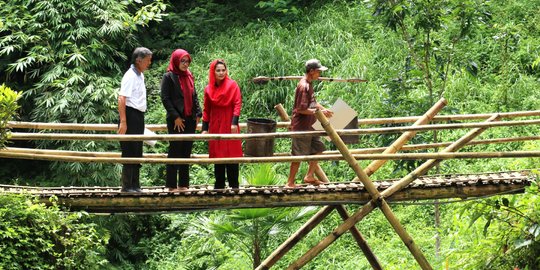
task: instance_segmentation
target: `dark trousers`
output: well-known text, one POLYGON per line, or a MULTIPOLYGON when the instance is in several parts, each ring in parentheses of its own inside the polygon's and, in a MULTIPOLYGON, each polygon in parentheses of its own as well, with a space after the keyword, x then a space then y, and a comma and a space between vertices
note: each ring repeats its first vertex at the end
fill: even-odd
MULTIPOLYGON (((189 187, 189 164, 180 164, 176 165, 168 164, 166 167, 166 187, 170 188, 185 187, 189 187)), ((191 157, 193 141, 169 141, 168 158, 187 158, 191 157)), ((183 131, 174 130, 174 120, 167 119, 168 134, 194 134, 196 127, 196 120, 187 117, 184 122, 185 126, 183 131)))
POLYGON ((225 179, 226 181, 225 173, 226 171, 228 180, 230 188, 239 188, 239 183, 238 179, 239 175, 239 164, 214 164, 214 170, 216 181, 213 189, 225 189, 225 179))
MULTIPOLYGON (((144 134, 144 113, 136 109, 130 107, 126 107, 126 119, 127 129, 126 134, 144 134)), ((140 187, 139 178, 139 172, 141 165, 139 164, 124 164, 122 174, 122 189, 125 190, 125 189, 138 188, 140 187)), ((142 157, 143 153, 143 141, 122 141, 120 142, 122 153, 122 157, 142 157)))

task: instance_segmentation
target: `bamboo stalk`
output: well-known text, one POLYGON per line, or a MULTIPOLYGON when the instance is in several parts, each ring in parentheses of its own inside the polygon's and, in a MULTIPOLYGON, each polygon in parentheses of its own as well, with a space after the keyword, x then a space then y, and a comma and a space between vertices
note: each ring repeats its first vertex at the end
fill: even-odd
MULTIPOLYGON (((384 202, 384 199, 378 191, 369 177, 361 168, 352 155, 348 150, 346 146, 331 125, 328 120, 320 110, 317 109, 316 116, 320 123, 355 173, 360 180, 361 181, 373 200, 384 202)), ((398 232, 398 233, 413 255, 419 264, 423 269, 432 269, 422 252, 413 241, 409 241, 411 238, 405 230, 398 232)), ((327 246, 316 245, 296 261, 291 264, 287 269, 298 269, 310 261, 326 248, 327 246)), ((390 209, 382 208, 381 209, 386 215, 394 218, 387 218, 390 223, 395 222, 399 223, 390 209)), ((341 235, 332 234, 335 238, 332 242, 341 235)), ((353 223, 346 229, 348 230, 357 223, 353 223)), ((400 225, 392 225, 398 229, 400 225)))
MULTIPOLYGON (((21 153, 44 154, 56 155, 77 156, 104 157, 121 157, 121 152, 84 152, 80 151, 58 150, 37 149, 27 148, 6 147, 5 150, 12 153, 21 153)), ((479 140, 468 142, 466 146, 500 143, 518 142, 536 140, 540 140, 540 136, 523 136, 525 137, 505 138, 479 140)), ((452 144, 452 142, 444 142, 440 143, 406 145, 402 147, 401 151, 409 151, 430 149, 435 148, 446 147, 452 144)), ((387 147, 377 147, 375 148, 351 149, 350 152, 356 156, 362 154, 369 154, 382 153, 387 147)), ((154 153, 144 153, 142 157, 166 157, 166 154, 154 153)), ((340 151, 334 150, 336 151, 324 151, 322 155, 338 155, 340 151)), ((208 158, 208 154, 192 154, 191 158, 208 158)), ((274 156, 291 156, 290 153, 274 153, 274 156)), ((461 156, 462 159, 467 157, 461 156)))
MULTIPOLYGON (((266 83, 273 80, 277 81, 290 80, 300 80, 305 77, 303 76, 281 76, 273 77, 260 76, 253 78, 252 81, 259 84, 266 83)), ((358 78, 351 78, 345 79, 341 78, 337 78, 319 77, 318 79, 319 81, 338 82, 345 82, 356 83, 367 82, 367 80, 358 78)))
MULTIPOLYGON (((324 131, 299 131, 295 132, 258 133, 242 134, 178 134, 172 135, 168 134, 156 135, 125 135, 93 134, 77 134, 55 133, 11 133, 10 140, 92 140, 115 141, 130 141, 153 140, 175 141, 196 140, 234 140, 241 139, 248 140, 297 137, 310 136, 325 136, 324 131)), ((444 124, 417 126, 359 129, 336 130, 340 136, 347 135, 370 134, 378 134, 397 133, 411 131, 426 131, 446 129, 477 128, 535 125, 540 124, 540 119, 538 120, 528 120, 516 121, 471 123, 457 124, 444 124)))
MULTIPOLYGON (((294 162, 324 161, 333 160, 345 160, 341 155, 320 155, 298 156, 291 156, 283 157, 279 156, 269 157, 250 157, 228 158, 172 158, 160 157, 138 158, 128 158, 101 156, 84 155, 80 156, 73 154, 68 155, 58 154, 47 154, 16 152, 12 152, 5 150, 0 150, 0 158, 8 158, 37 160, 90 163, 96 163, 149 164, 217 164, 240 163, 261 163, 294 162)), ((511 152, 472 152, 424 153, 392 154, 354 154, 352 155, 355 160, 374 160, 378 159, 391 160, 397 160, 438 159, 442 160, 451 159, 471 159, 494 158, 515 158, 540 157, 540 151, 513 151, 511 152)))
MULTIPOLYGON (((86 124, 64 123, 48 123, 32 122, 10 121, 8 123, 8 128, 15 129, 38 129, 72 130, 117 131, 117 124, 86 124)), ((382 118, 360 119, 358 121, 358 125, 396 124, 401 123, 411 123, 416 121, 422 116, 410 116, 406 117, 382 118)), ((433 121, 453 121, 476 120, 487 119, 493 114, 463 114, 461 115, 441 115, 433 117, 433 121)), ((535 111, 524 111, 500 113, 499 114, 501 118, 514 118, 523 117, 540 116, 540 110, 535 111)), ((153 131, 166 131, 167 129, 165 124, 149 124, 145 127, 153 131)), ((290 122, 277 122, 277 128, 285 128, 289 126, 290 122)), ((241 129, 246 128, 247 124, 245 123, 240 123, 241 129)))
POLYGON ((266 258, 255 270, 265 270, 269 269, 280 259, 294 246, 304 237, 311 231, 323 220, 331 213, 334 208, 333 206, 324 207, 324 210, 319 212, 313 216, 296 232, 292 235, 284 242, 280 246, 274 250, 271 255, 266 258))
MULTIPOLYGON (((434 105, 419 119, 411 126, 418 126, 423 125, 427 123, 443 108, 447 105, 446 99, 442 98, 434 105)), ((402 134, 402 135, 383 151, 383 154, 388 154, 395 153, 401 149, 403 145, 415 136, 417 132, 412 131, 408 131, 402 134)), ((387 160, 373 160, 364 170, 367 175, 371 175, 378 169, 385 164, 387 160)), ((355 177, 354 181, 358 181, 359 179, 355 177)))
POLYGON ((282 121, 290 121, 290 118, 286 111, 281 103, 278 104, 274 106, 274 107, 278 113, 279 116, 282 121))
MULTIPOLYGON (((421 116, 409 116, 407 117, 383 118, 377 118, 363 119, 359 120, 359 125, 389 124, 408 123, 417 121, 421 116)), ((487 119, 493 115, 493 113, 486 114, 472 114, 450 115, 438 115, 433 118, 433 121, 454 121, 477 120, 483 120, 487 119)), ((540 116, 540 109, 535 111, 529 111, 507 112, 503 112, 499 113, 501 119, 506 118, 514 118, 523 117, 540 116)))
MULTIPOLYGON (((431 159, 425 162, 412 172, 410 173, 401 180, 388 189, 384 191, 383 196, 388 197, 392 195, 395 192, 401 189, 409 184, 420 175, 427 173, 427 171, 436 165, 442 160, 439 159, 431 159)), ((488 128, 478 128, 473 130, 472 130, 455 142, 441 151, 440 154, 445 153, 454 152, 458 150, 463 147, 467 143, 479 135, 488 128)), ((486 121, 487 122, 498 121, 499 115, 495 114, 486 121)))
MULTIPOLYGON (((369 262, 373 269, 377 270, 381 270, 383 269, 378 259, 372 251, 367 242, 358 229, 354 226, 349 230, 354 238, 369 262)), ((335 208, 345 223, 345 221, 349 218, 349 214, 343 205, 336 205, 335 208)))

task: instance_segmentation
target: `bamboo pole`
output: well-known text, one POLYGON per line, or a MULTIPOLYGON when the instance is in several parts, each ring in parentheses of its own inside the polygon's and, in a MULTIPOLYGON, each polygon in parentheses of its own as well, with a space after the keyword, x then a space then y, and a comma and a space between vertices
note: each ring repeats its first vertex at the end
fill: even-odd
MULTIPOLYGON (((285 80, 300 80, 305 76, 281 76, 273 77, 259 76, 254 78, 251 80, 255 83, 261 84, 262 83, 266 83, 272 80, 280 81, 285 80)), ((349 79, 336 78, 320 77, 316 80, 322 81, 335 82, 345 82, 356 83, 367 82, 367 80, 358 78, 347 78, 349 79)))
MULTIPOLYGON (((407 117, 381 118, 375 118, 365 119, 359 120, 359 125, 389 124, 408 123, 414 122, 418 120, 421 116, 409 116, 407 117)), ((493 113, 486 114, 471 114, 449 115, 438 115, 433 118, 433 121, 455 121, 478 120, 483 120, 487 119, 493 115, 493 113)), ((501 119, 506 118, 514 118, 523 117, 540 116, 540 109, 535 111, 529 111, 507 112, 503 112, 499 113, 501 119)))
POLYGON ((325 210, 319 212, 313 216, 297 231, 277 248, 272 253, 272 254, 265 259, 255 270, 265 270, 269 269, 281 258, 294 246, 314 228, 331 213, 334 208, 333 206, 328 206, 323 208, 325 210))
MULTIPOLYGON (((352 226, 350 230, 353 237, 363 252, 366 256, 366 258, 374 270, 381 270, 383 269, 380 263, 377 258, 372 251, 367 242, 360 232, 356 227, 357 226, 352 226)), ((336 205, 335 208, 345 223, 345 221, 349 218, 349 214, 343 205, 336 205)))
MULTIPOLYGON (((121 157, 121 152, 84 152, 80 151, 58 150, 38 149, 28 148, 6 147, 5 150, 11 153, 23 153, 42 154, 74 156, 105 157, 121 157)), ((488 139, 484 140, 476 140, 468 142, 466 146, 491 144, 529 141, 540 140, 540 136, 526 136, 522 137, 488 139)), ((440 143, 422 144, 406 145, 402 147, 401 151, 409 151, 430 149, 435 148, 446 147, 452 144, 452 142, 442 142, 440 143)), ((387 147, 377 147, 373 148, 351 149, 350 152, 356 156, 362 154, 369 154, 382 153, 387 147)), ((157 158, 166 157, 166 154, 156 153, 144 153, 142 157, 155 157, 157 158)), ((208 154, 192 154, 191 158, 208 158, 208 154)), ((339 151, 324 151, 322 155, 338 155, 339 151)), ((274 156, 291 156, 290 153, 274 153, 274 156)), ((464 158, 466 157, 462 156, 460 157, 464 158)))
MULTIPOLYGON (((88 134, 45 133, 11 133, 10 140, 93 140, 116 141, 130 141, 153 140, 175 141, 196 140, 239 140, 237 139, 249 140, 311 136, 325 136, 324 131, 299 131, 295 132, 258 133, 242 134, 180 134, 172 135, 168 134, 156 135, 130 135, 88 134)), ((540 119, 537 120, 528 120, 516 121, 472 123, 456 124, 443 124, 416 126, 379 128, 338 130, 336 131, 340 136, 347 135, 370 134, 380 134, 397 133, 411 131, 426 131, 446 129, 479 128, 535 125, 540 124, 540 119)))
MULTIPOLYGON (((373 201, 381 202, 385 200, 378 191, 369 177, 361 168, 352 155, 348 150, 346 146, 331 125, 328 120, 320 110, 316 110, 316 116, 320 123, 348 163, 360 180, 370 195, 373 201)), ((432 269, 432 268, 420 249, 416 245, 406 231, 404 230, 397 232, 414 257, 421 267, 423 269, 432 269)), ((306 253, 296 261, 291 264, 287 269, 298 269, 310 261, 327 247, 321 247, 317 245, 306 253)), ((385 216, 389 216, 393 218, 387 218, 390 223, 396 222, 399 224, 392 224, 396 230, 399 230, 401 225, 390 209, 385 208, 381 208, 385 216)), ((352 223, 348 230, 357 223, 352 223)), ((352 218, 351 216, 346 222, 352 218)))
MULTIPOLYGON (((101 131, 117 131, 117 124, 86 124, 64 123, 51 123, 33 122, 9 121, 7 127, 13 129, 27 129, 76 130, 101 131)), ((409 116, 407 117, 381 118, 359 119, 358 122, 359 125, 365 125, 396 124, 403 123, 411 123, 416 121, 422 116, 409 116)), ((488 119, 493 114, 462 114, 460 115, 439 115, 434 117, 432 121, 454 121, 477 120, 488 119)), ((523 117, 540 116, 540 110, 535 111, 523 111, 499 113, 501 119, 506 118, 514 118, 523 117)), ((166 131, 167 129, 165 124, 149 124, 145 127, 153 131, 166 131)), ((289 126, 290 122, 277 122, 277 128, 285 128, 289 126)), ((246 128, 247 124, 245 123, 240 123, 240 128, 246 128)))
MULTIPOLYGON (((438 164, 442 160, 438 159, 431 159, 425 162, 412 172, 393 185, 382 193, 383 196, 388 197, 392 195, 395 192, 410 184, 415 179, 420 175, 427 173, 427 171, 438 164)), ((455 142, 441 151, 440 153, 448 153, 457 151, 465 145, 474 138, 476 137, 486 130, 488 128, 479 128, 472 130, 455 142)), ((485 122, 498 121, 499 115, 495 114, 485 122)))
MULTIPOLYGON (((442 98, 433 106, 420 118, 412 125, 415 126, 423 125, 427 123, 443 108, 447 105, 446 99, 442 98)), ((415 136, 417 132, 409 131, 402 134, 402 135, 383 151, 383 154, 390 154, 395 153, 401 149, 403 145, 407 143, 409 140, 415 136)), ((387 160, 373 160, 364 170, 367 175, 371 175, 378 169, 385 164, 387 160)), ((359 180, 356 176, 353 181, 357 181, 359 180)))
MULTIPOLYGON (((315 256, 321 252, 330 245, 338 238, 344 233, 357 223, 363 219, 368 214, 377 207, 377 201, 373 199, 365 205, 359 210, 355 213, 346 221, 337 227, 331 234, 326 237, 315 246, 309 251, 310 257, 315 256)), ((472 140, 487 128, 480 128, 471 131, 457 141, 452 144, 448 149, 458 150, 462 146, 464 142, 472 140)), ((424 169, 420 170, 417 169, 412 173, 401 179, 406 179, 408 183, 410 179, 409 175, 414 178, 420 177, 422 173, 426 173, 424 169)), ((492 121, 497 119, 498 115, 494 115, 486 121, 492 121)), ((390 193, 385 193, 388 189, 382 192, 381 195, 384 193, 390 195, 399 190, 400 189, 396 189, 390 193)), ((437 164, 432 164, 433 166, 437 164)))
MULTIPOLYGON (((333 160, 345 160, 341 155, 321 155, 295 156, 251 157, 229 158, 170 158, 160 157, 138 158, 130 158, 84 155, 80 156, 74 155, 29 153, 21 152, 13 152, 4 149, 0 151, 0 158, 8 158, 37 160, 90 163, 96 163, 149 164, 217 164, 240 163, 261 163, 294 162, 324 161, 333 160)), ((397 160, 438 159, 442 160, 449 159, 471 159, 494 158, 515 158, 540 157, 540 151, 513 151, 511 152, 472 152, 424 153, 390 154, 354 154, 352 155, 355 160, 375 160, 379 159, 390 160, 397 160)))
POLYGON ((282 121, 290 121, 290 118, 286 111, 281 103, 278 104, 274 106, 274 107, 278 113, 279 116, 282 121))

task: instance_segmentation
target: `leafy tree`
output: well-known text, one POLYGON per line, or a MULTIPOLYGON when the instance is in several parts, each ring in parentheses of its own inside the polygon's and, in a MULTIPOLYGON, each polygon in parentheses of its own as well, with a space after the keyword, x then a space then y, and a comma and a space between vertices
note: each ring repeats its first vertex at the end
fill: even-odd
POLYGON ((87 214, 83 212, 65 212, 51 199, 53 205, 49 208, 35 198, 28 195, 4 195, 0 196, 0 269, 99 269, 108 263, 104 258, 105 245, 109 237, 93 223, 88 222, 87 214))
POLYGON ((2 84, 0 87, 0 149, 4 148, 6 143, 7 138, 9 134, 9 131, 7 127, 7 122, 11 120, 15 114, 18 107, 17 101, 21 95, 2 84))
MULTIPOLYGON (((0 45, 1 71, 6 76, 8 85, 16 85, 22 90, 23 100, 21 118, 38 122, 94 123, 109 123, 117 121, 116 95, 120 77, 126 66, 126 52, 130 52, 136 43, 135 36, 138 27, 151 21, 160 19, 165 6, 160 0, 142 7, 133 14, 129 12, 129 7, 138 7, 139 1, 125 1, 101 0, 86 1, 62 0, 45 1, 29 0, 15 0, 13 1, 0 1, 1 11, 0 45)), ((55 163, 52 167, 56 179, 63 179, 63 184, 105 184, 116 175, 111 166, 96 164, 85 166, 79 164, 55 163)), ((111 149, 111 145, 97 142, 41 142, 37 146, 46 147, 55 147, 59 149, 82 150, 111 149)))

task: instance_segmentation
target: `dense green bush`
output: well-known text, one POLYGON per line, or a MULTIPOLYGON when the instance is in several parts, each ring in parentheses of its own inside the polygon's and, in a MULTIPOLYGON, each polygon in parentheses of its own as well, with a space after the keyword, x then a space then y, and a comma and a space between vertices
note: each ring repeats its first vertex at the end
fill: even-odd
POLYGON ((7 141, 8 134, 9 130, 7 127, 7 121, 13 120, 13 116, 14 116, 18 107, 17 101, 21 95, 2 84, 0 87, 0 149, 4 148, 7 141))
POLYGON ((0 199, 0 269, 99 269, 108 262, 104 259, 105 245, 109 237, 93 223, 88 222, 87 214, 80 212, 64 212, 51 198, 52 206, 48 207, 38 202, 36 198, 26 195, 13 195, 1 194, 0 199))
MULTIPOLYGON (((20 119, 41 122, 90 123, 111 123, 117 121, 117 91, 121 77, 127 66, 127 57, 137 44, 134 34, 137 28, 161 17, 161 12, 165 7, 160 0, 148 5, 141 6, 140 2, 103 0, 89 1, 59 1, 14 0, 16 1, 0 1, 1 10, 0 45, 0 63, 1 73, 6 79, 7 84, 21 90, 23 95, 20 119)), ((114 166, 99 164, 52 163, 51 170, 53 178, 65 185, 112 184, 111 179, 116 180, 118 173, 114 166)), ((68 143, 47 141, 36 143, 38 147, 75 150, 110 150, 119 147, 110 143, 73 141, 68 143)))

